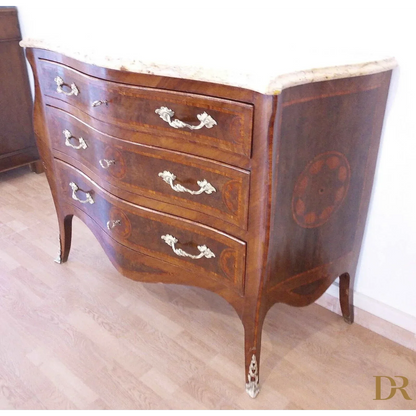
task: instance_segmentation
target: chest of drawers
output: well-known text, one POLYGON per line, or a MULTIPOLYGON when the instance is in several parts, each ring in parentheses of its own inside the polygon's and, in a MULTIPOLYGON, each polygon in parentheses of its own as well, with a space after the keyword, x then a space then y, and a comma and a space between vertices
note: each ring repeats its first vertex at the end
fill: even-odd
POLYGON ((304 307, 319 298, 336 278, 340 277, 340 299, 344 320, 353 322, 352 289, 368 208, 391 72, 392 63, 352 76, 288 86, 281 91, 261 93, 248 88, 113 69, 92 65, 49 50, 28 47, 27 52, 36 79, 35 128, 39 148, 56 207, 60 231, 60 262, 67 261, 71 243, 71 222, 74 214, 88 225, 119 272, 138 281, 193 285, 213 291, 228 301, 242 320, 245 333, 245 379, 247 392, 254 398, 258 393, 262 323, 269 309, 277 302, 304 307))

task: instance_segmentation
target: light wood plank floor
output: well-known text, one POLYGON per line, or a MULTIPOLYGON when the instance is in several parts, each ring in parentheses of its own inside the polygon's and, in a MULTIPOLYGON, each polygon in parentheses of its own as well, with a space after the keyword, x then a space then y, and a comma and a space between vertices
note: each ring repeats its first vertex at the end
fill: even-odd
POLYGON ((269 313, 264 326, 261 365, 261 392, 255 401, 244 392, 243 347, 243 328, 235 312, 222 298, 203 290, 189 287, 145 284, 134 282, 118 274, 89 230, 80 220, 75 219, 73 245, 68 263, 59 266, 52 261, 57 254, 57 224, 52 201, 44 174, 36 175, 26 167, 0 174, 0 409, 416 409, 416 353, 357 325, 349 326, 337 315, 317 305, 299 309, 277 304, 269 313), (375 401, 375 375, 406 376, 410 382, 407 392, 413 400, 406 401, 399 392, 391 400, 375 401))

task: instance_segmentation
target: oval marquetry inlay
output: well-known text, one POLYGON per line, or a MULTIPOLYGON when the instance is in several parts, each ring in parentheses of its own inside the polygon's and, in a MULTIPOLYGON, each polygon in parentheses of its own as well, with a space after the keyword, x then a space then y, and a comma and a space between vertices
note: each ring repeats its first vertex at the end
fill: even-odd
POLYGON ((241 182, 236 180, 231 180, 226 183, 223 187, 221 191, 223 201, 227 207, 233 214, 237 214, 239 209, 240 204, 240 200, 241 182))
POLYGON ((121 209, 114 207, 112 207, 109 214, 109 221, 115 222, 120 221, 115 227, 111 229, 110 235, 115 234, 127 240, 131 234, 132 226, 131 228, 131 223, 129 219, 125 213, 121 209))
POLYGON ((106 146, 104 153, 104 158, 107 160, 114 160, 115 163, 110 166, 106 171, 112 176, 118 179, 123 179, 126 174, 126 167, 122 153, 118 150, 110 146, 106 146))
POLYGON ((230 249, 226 249, 222 251, 220 258, 220 264, 222 269, 227 276, 228 277, 233 281, 235 280, 235 273, 237 261, 237 259, 235 250, 230 249))
POLYGON ((320 154, 313 159, 306 167, 300 175, 294 188, 292 200, 292 211, 293 217, 297 224, 304 228, 314 228, 323 225, 340 207, 348 191, 350 176, 350 166, 345 156, 338 152, 333 151, 320 154))

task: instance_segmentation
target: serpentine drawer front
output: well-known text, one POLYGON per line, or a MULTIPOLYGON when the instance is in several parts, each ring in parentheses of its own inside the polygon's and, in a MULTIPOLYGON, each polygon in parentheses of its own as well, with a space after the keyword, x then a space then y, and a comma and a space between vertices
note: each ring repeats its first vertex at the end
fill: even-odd
POLYGON ((132 65, 116 69, 86 63, 53 51, 36 47, 36 42, 26 42, 27 54, 36 78, 35 122, 37 141, 57 210, 60 235, 59 263, 67 261, 70 250, 73 215, 81 218, 93 232, 113 264, 121 274, 138 281, 192 285, 214 291, 232 305, 244 324, 245 387, 251 398, 258 395, 262 326, 267 312, 275 303, 282 302, 294 306, 305 306, 319 298, 336 278, 340 277, 340 300, 343 317, 348 323, 353 323, 353 286, 367 214, 391 72, 395 64, 393 59, 329 67, 300 72, 278 74, 273 78, 259 81, 255 74, 246 78, 227 76, 223 85, 216 83, 217 77, 201 70, 189 78, 148 74, 132 65))
MULTIPOLYGON (((252 106, 227 100, 199 95, 194 95, 118 84, 90 77, 72 69, 52 62, 41 61, 42 77, 40 81, 42 90, 45 95, 65 101, 78 108, 92 117, 127 129, 132 129, 171 136, 184 143, 188 141, 195 141, 201 145, 217 148, 232 153, 237 153, 250 158, 252 133, 251 127, 253 114, 252 106)), ((155 135, 155 146, 158 139, 155 135)), ((127 135, 123 138, 128 139, 127 135)))
MULTIPOLYGON (((82 163, 82 169, 89 169, 95 173, 101 185, 106 189, 106 183, 109 182, 128 191, 193 209, 205 212, 207 216, 213 216, 237 225, 244 229, 247 229, 247 216, 249 181, 249 172, 239 169, 188 155, 133 143, 111 137, 94 129, 67 113, 52 107, 47 107, 46 111, 49 133, 52 139, 52 148, 82 163)), ((57 154, 57 158, 65 156, 57 154)))
POLYGON ((80 172, 61 161, 57 161, 58 172, 60 179, 60 191, 66 203, 73 204, 90 216, 104 231, 120 243, 140 252, 186 268, 194 271, 196 278, 200 279, 202 274, 207 273, 214 279, 222 279, 224 283, 242 293, 243 288, 243 278, 245 263, 245 243, 211 229, 203 228, 199 225, 127 203, 107 193, 96 185, 80 172))

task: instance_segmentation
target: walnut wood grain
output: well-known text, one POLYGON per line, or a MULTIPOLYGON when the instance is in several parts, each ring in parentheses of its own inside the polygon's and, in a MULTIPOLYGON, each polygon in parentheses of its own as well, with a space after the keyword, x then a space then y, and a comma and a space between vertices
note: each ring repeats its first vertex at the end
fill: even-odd
MULTIPOLYGON (((245 336, 245 382, 254 355, 260 368, 261 336, 263 323, 268 310, 276 303, 281 302, 296 306, 306 306, 321 296, 337 277, 341 275, 340 294, 344 317, 349 323, 353 320, 352 298, 354 279, 366 219, 391 72, 309 84, 287 89, 278 96, 267 96, 235 87, 99 68, 47 51, 28 49, 28 56, 35 74, 36 88, 35 126, 38 142, 57 210, 61 234, 62 259, 67 260, 71 237, 70 219, 74 215, 81 217, 92 230, 117 268, 126 276, 143 281, 162 281, 166 283, 195 284, 218 293, 234 307, 243 323, 245 336), (191 155, 198 156, 201 170, 219 162, 245 170, 249 173, 247 230, 212 215, 207 226, 199 212, 172 198, 166 202, 127 192, 91 167, 91 159, 74 158, 62 149, 52 151, 59 130, 51 119, 47 122, 46 111, 51 112, 52 106, 79 120, 82 134, 95 131, 143 145, 159 147, 154 152, 175 150, 183 162, 191 155), (159 120, 141 132, 131 129, 133 101, 118 100, 126 105, 125 112, 113 113, 112 118, 97 120, 83 102, 81 106, 66 98, 53 96, 46 85, 52 72, 45 81, 43 69, 53 67, 79 77, 81 90, 94 91, 84 83, 91 79, 92 85, 124 84, 114 87, 112 91, 152 91, 160 97, 175 97, 197 107, 199 103, 227 102, 222 108, 253 109, 252 128, 246 125, 244 134, 230 147, 209 146, 205 139, 198 138, 194 144, 181 133, 175 138, 161 133, 159 120), (138 230, 142 228, 150 239, 155 228, 160 233, 158 221, 174 227, 177 233, 184 227, 184 236, 191 231, 208 238, 213 247, 223 252, 229 247, 239 253, 234 271, 238 284, 231 278, 227 284, 226 274, 232 274, 232 256, 226 259, 229 270, 221 274, 215 262, 198 270, 189 260, 176 259, 169 253, 145 240, 138 230), (109 234, 104 225, 113 206, 122 210, 126 216, 143 216, 147 225, 131 224, 131 229, 119 228, 120 236, 109 234), (90 206, 77 206, 70 197, 68 183, 71 178, 77 178, 86 192, 91 191, 104 201, 90 206), (140 269, 141 264, 157 268, 157 260, 169 273, 150 272, 140 269), (242 150, 249 141, 239 139, 252 136, 251 151, 242 150), (235 244, 244 247, 244 257, 235 244), (39 79, 44 87, 40 90, 39 79)), ((151 96, 140 93, 136 98, 152 101, 151 96)), ((96 149, 100 149, 102 136, 97 136, 96 149)), ((221 135, 221 140, 232 140, 230 136, 221 135)), ((197 245, 201 241, 185 237, 197 245)))

